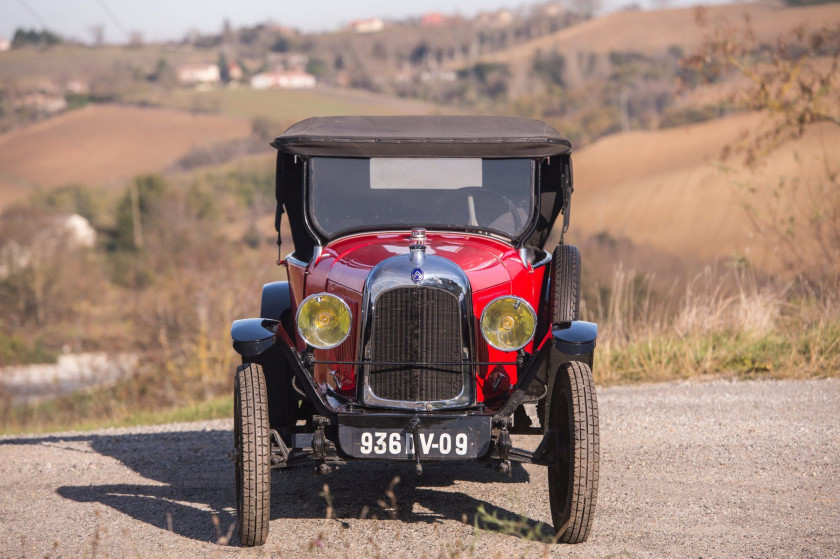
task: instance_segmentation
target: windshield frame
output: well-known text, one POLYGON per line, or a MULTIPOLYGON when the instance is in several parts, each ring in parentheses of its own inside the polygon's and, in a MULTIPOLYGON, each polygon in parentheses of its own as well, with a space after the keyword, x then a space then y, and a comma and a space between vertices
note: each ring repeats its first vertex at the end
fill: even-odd
MULTIPOLYGON (((508 232, 481 226, 460 225, 445 225, 430 223, 402 223, 366 224, 355 227, 350 227, 331 233, 324 231, 318 224, 312 212, 312 156, 304 159, 304 177, 305 193, 303 202, 304 208, 304 217, 306 225, 322 245, 342 237, 368 232, 409 230, 413 227, 422 227, 432 231, 446 231, 476 233, 492 236, 513 243, 517 248, 533 233, 540 215, 540 171, 539 158, 527 157, 512 157, 476 158, 483 159, 502 159, 529 160, 530 170, 530 213, 527 217, 520 231, 513 235, 508 232)), ((369 161, 370 157, 354 157, 342 156, 338 157, 324 156, 317 156, 317 158, 364 159, 369 161)))

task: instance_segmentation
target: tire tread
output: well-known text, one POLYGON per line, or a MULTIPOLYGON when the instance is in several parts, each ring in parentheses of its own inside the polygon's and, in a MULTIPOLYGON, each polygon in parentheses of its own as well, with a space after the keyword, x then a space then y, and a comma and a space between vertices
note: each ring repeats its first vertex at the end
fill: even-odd
POLYGON ((580 299, 581 257, 579 249, 575 246, 559 244, 555 249, 553 254, 551 284, 551 313, 552 322, 569 322, 578 320, 580 299))
MULTIPOLYGON (((574 473, 572 477, 570 514, 568 519, 554 519, 556 529, 565 528, 558 536, 558 541, 565 543, 580 543, 586 540, 591 532, 597 500, 599 477, 600 440, 597 397, 590 367, 584 363, 572 360, 561 368, 560 374, 567 374, 570 385, 570 403, 573 424, 571 428, 573 435, 571 441, 574 446, 571 467, 574 473)), ((551 508, 555 509, 559 505, 554 503, 551 508)))
POLYGON ((240 400, 241 453, 239 457, 242 479, 242 495, 236 495, 239 503, 241 499, 238 522, 240 543, 245 546, 255 546, 262 545, 268 537, 270 513, 270 445, 269 422, 266 385, 262 369, 259 364, 247 363, 238 367, 236 373, 235 388, 240 400))

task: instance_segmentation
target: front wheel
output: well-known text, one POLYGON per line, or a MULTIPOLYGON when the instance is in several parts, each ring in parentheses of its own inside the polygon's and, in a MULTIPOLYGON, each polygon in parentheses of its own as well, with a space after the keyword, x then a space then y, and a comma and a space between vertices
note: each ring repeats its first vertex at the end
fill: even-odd
POLYGON ((238 527, 239 540, 243 546, 259 546, 265 543, 269 530, 270 506, 270 439, 268 406, 265 380, 261 366, 252 362, 237 367, 234 385, 234 440, 236 452, 235 468, 238 527))
POLYGON ((548 425, 550 440, 554 450, 548 472, 550 506, 557 540, 564 543, 579 543, 586 540, 591 530, 596 505, 599 473, 599 425, 597 399, 590 367, 584 363, 574 361, 561 365, 554 382, 554 388, 550 405, 548 425))

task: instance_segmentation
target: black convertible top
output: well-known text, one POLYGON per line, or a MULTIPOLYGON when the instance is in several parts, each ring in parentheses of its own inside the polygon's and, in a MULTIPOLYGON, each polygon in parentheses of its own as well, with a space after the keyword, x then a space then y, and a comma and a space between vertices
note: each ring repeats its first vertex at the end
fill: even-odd
POLYGON ((516 117, 480 116, 335 116, 309 118, 293 125, 272 142, 272 146, 285 153, 304 156, 363 157, 481 157, 487 158, 544 157, 567 154, 571 151, 571 144, 552 127, 541 121, 516 117))

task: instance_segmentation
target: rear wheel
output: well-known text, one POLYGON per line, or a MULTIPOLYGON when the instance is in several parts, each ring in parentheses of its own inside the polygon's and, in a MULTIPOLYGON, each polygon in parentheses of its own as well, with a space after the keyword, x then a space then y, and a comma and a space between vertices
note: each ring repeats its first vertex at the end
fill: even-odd
POLYGON ((573 245, 557 245, 553 255, 551 285, 551 315, 552 323, 578 321, 580 294, 581 266, 581 257, 578 248, 573 245))
POLYGON ((553 450, 548 472, 550 509, 558 541, 565 543, 579 543, 585 541, 590 533, 596 507, 599 473, 599 425, 597 399, 590 367, 584 363, 573 361, 561 366, 555 379, 549 414, 548 431, 549 440, 553 450))
MULTIPOLYGON (((549 302, 551 313, 551 324, 573 322, 579 319, 580 287, 581 279, 581 256, 578 248, 571 245, 558 244, 554 251, 551 271, 550 298, 549 302)), ((545 431, 548 420, 546 416, 546 400, 550 394, 538 402, 537 407, 538 416, 545 431)))
POLYGON ((261 366, 254 363, 248 363, 237 367, 234 385, 234 440, 236 452, 235 466, 238 531, 240 541, 243 546, 256 546, 264 544, 269 532, 270 504, 270 440, 268 407, 265 380, 261 366))

